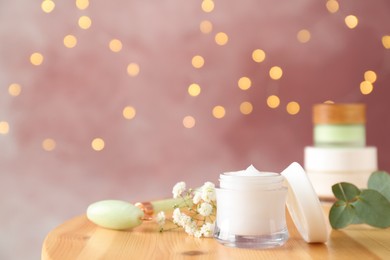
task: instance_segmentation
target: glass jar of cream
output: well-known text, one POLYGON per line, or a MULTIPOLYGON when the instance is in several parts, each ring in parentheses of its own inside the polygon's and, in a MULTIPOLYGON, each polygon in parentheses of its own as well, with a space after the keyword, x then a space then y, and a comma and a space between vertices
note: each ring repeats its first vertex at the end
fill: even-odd
POLYGON ((297 163, 293 163, 280 174, 269 172, 260 172, 252 166, 242 171, 224 173, 220 175, 220 186, 216 189, 217 213, 214 236, 221 244, 232 247, 253 248, 269 248, 281 246, 288 240, 289 235, 286 223, 285 209, 286 203, 295 224, 305 240, 309 242, 325 242, 328 237, 328 231, 325 219, 318 199, 302 167, 297 163))
POLYGON ((240 247, 258 247, 263 248, 279 246, 284 244, 288 238, 288 232, 285 217, 285 205, 287 192, 287 188, 283 186, 283 176, 275 173, 261 173, 251 166, 244 171, 225 173, 220 175, 220 188, 216 189, 217 203, 217 211, 216 230, 215 237, 223 244, 240 247))

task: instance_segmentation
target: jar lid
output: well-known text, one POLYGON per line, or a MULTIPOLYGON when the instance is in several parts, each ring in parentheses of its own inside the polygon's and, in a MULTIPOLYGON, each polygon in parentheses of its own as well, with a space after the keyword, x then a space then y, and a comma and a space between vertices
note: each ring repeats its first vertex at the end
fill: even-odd
POLYGON ((304 240, 309 243, 322 243, 327 241, 329 237, 330 231, 329 225, 326 219, 318 197, 306 173, 300 164, 294 162, 284 170, 281 174, 285 177, 286 183, 289 189, 287 197, 287 207, 294 223, 304 240))
POLYGON ((317 104, 313 106, 313 123, 316 124, 365 124, 366 120, 366 108, 365 104, 358 103, 344 104, 328 104, 325 103, 321 104, 317 104))

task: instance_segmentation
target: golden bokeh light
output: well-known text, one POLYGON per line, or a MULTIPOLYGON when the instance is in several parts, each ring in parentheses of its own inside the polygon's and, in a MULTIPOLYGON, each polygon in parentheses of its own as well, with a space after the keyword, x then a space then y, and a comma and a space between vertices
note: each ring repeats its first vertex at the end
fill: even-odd
POLYGON ((390 49, 390 35, 386 35, 382 37, 382 43, 385 49, 390 49))
POLYGON ((283 69, 282 71, 281 67, 277 66, 273 66, 269 71, 269 76, 272 77, 270 78, 274 80, 278 80, 282 77, 283 73, 283 69))
POLYGON ((81 16, 78 21, 78 24, 81 29, 88 29, 90 28, 92 24, 92 19, 91 21, 90 17, 86 16, 81 16))
POLYGON ((334 104, 335 102, 331 100, 327 100, 324 102, 322 103, 329 104, 334 104))
POLYGON ((251 78, 245 77, 241 77, 238 81, 238 87, 243 90, 246 90, 250 88, 252 83, 250 79, 251 78))
POLYGON ((21 92, 21 87, 20 85, 16 83, 13 83, 9 85, 8 90, 9 95, 14 96, 19 96, 21 92))
POLYGON ((77 42, 77 38, 73 35, 66 35, 64 38, 63 42, 65 46, 65 47, 70 48, 72 48, 76 46, 77 42))
POLYGON ((113 52, 120 52, 122 49, 122 42, 120 40, 116 39, 112 39, 109 43, 109 49, 113 52))
POLYGON ((91 145, 92 149, 96 151, 100 151, 104 149, 105 145, 105 143, 103 139, 101 138, 96 138, 92 140, 91 145))
POLYGON ((123 109, 122 114, 124 118, 129 120, 133 119, 136 115, 136 109, 134 107, 130 106, 127 106, 123 109))
POLYGON ((89 4, 89 0, 76 0, 76 7, 80 10, 86 10, 84 9, 88 8, 89 4))
POLYGON ((255 62, 260 63, 264 61, 266 57, 266 56, 265 52, 261 49, 257 49, 252 52, 252 58, 255 62))
POLYGON ((36 52, 34 53, 30 56, 30 60, 31 64, 32 64, 36 66, 38 66, 42 64, 44 59, 43 55, 40 53, 36 52))
POLYGON ((357 27, 358 23, 358 18, 356 16, 352 15, 349 15, 345 17, 345 23, 348 28, 353 29, 357 27))
POLYGON ((360 84, 360 90, 363 95, 367 95, 371 93, 373 90, 373 86, 371 82, 367 81, 362 81, 360 84))
POLYGON ((297 38, 299 42, 304 43, 308 43, 306 42, 310 41, 311 37, 311 33, 306 29, 304 29, 300 30, 297 34, 297 38))
POLYGON ((215 41, 218 45, 222 46, 227 44, 228 40, 228 36, 227 34, 223 32, 220 32, 215 35, 215 41))
POLYGON ((207 13, 209 13, 213 11, 215 6, 214 1, 210 0, 203 0, 201 6, 202 10, 207 13))
POLYGON ((300 105, 297 102, 293 101, 291 102, 289 102, 286 107, 287 113, 291 115, 295 115, 299 113, 300 109, 300 105))
POLYGON ((205 62, 203 57, 199 55, 197 55, 193 57, 192 60, 192 65, 193 67, 198 69, 203 67, 204 66, 204 62, 205 62))
POLYGON ((182 122, 184 127, 187 128, 193 128, 195 126, 196 122, 195 118, 191 116, 186 116, 184 117, 182 122))
POLYGON ((326 7, 329 12, 332 13, 336 13, 339 9, 339 5, 338 1, 334 0, 328 0, 326 3, 326 7))
POLYGON ((140 72, 140 68, 138 64, 136 63, 130 63, 127 67, 127 74, 132 77, 133 77, 137 76, 140 72))
POLYGON ((41 8, 45 13, 49 13, 53 11, 55 7, 55 3, 51 0, 43 0, 41 4, 41 8))
POLYGON ((250 102, 246 101, 240 104, 240 112, 245 115, 251 114, 253 110, 253 106, 250 102))
POLYGON ((208 34, 212 32, 213 26, 211 22, 207 20, 205 20, 200 23, 200 31, 205 34, 208 34))
POLYGON ((364 79, 369 82, 372 83, 374 83, 377 79, 377 75, 374 71, 370 70, 369 70, 365 72, 364 75, 364 79))
POLYGON ((188 93, 189 95, 194 97, 199 95, 201 91, 201 87, 197 84, 196 83, 192 83, 188 88, 188 93))
POLYGON ((4 121, 0 121, 0 134, 3 134, 4 135, 9 133, 9 126, 8 122, 4 121))
POLYGON ((225 108, 222 106, 218 105, 213 108, 212 113, 215 118, 220 119, 224 117, 226 113, 225 108))
POLYGON ((268 107, 273 108, 277 108, 280 104, 280 98, 278 96, 274 95, 270 95, 267 99, 267 103, 268 107))
POLYGON ((55 149, 56 145, 56 144, 55 140, 54 140, 50 138, 47 138, 42 141, 42 148, 46 151, 53 151, 55 149))

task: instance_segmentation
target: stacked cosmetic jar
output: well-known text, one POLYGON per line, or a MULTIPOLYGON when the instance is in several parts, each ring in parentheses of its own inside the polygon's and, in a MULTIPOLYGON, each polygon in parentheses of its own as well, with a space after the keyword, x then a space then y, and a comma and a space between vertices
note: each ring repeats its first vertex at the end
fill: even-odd
POLYGON ((366 146, 366 106, 363 104, 314 104, 313 111, 313 136, 314 146, 305 147, 304 154, 304 167, 309 177, 318 196, 323 199, 333 199, 332 185, 341 182, 348 182, 354 184, 360 188, 366 188, 368 179, 372 172, 377 170, 377 148, 366 146))

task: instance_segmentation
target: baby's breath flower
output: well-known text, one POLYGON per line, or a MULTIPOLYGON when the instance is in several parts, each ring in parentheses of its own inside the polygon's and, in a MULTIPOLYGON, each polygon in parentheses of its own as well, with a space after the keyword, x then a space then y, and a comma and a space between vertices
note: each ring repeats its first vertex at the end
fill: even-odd
POLYGON ((203 202, 203 203, 199 205, 197 209, 198 213, 202 215, 203 216, 209 216, 212 212, 213 208, 212 205, 206 202, 203 202))
MULTIPOLYGON (((210 182, 206 182, 201 188, 195 190, 191 189, 186 190, 186 186, 185 182, 178 182, 172 189, 173 198, 179 198, 183 199, 183 203, 180 203, 174 207, 174 209, 171 220, 177 227, 183 228, 186 233, 195 237, 211 237, 213 233, 215 221, 215 210, 216 208, 215 203, 216 197, 214 184, 210 182)), ((157 215, 156 220, 160 225, 162 231, 164 230, 162 226, 166 221, 164 212, 161 212, 157 215)))
POLYGON ((186 189, 186 185, 185 182, 179 182, 175 184, 173 188, 172 193, 174 198, 179 198, 185 190, 186 189))
POLYGON ((174 209, 172 217, 173 218, 173 222, 176 224, 179 224, 181 216, 181 213, 179 208, 175 208, 177 209, 174 209))
POLYGON ((161 211, 156 215, 156 220, 159 226, 162 227, 164 224, 165 226, 166 215, 165 217, 165 212, 161 211))
POLYGON ((193 198, 193 202, 195 205, 199 203, 201 200, 202 199, 201 196, 202 195, 200 191, 196 191, 193 198))
POLYGON ((206 237, 211 237, 213 234, 215 226, 215 225, 216 224, 207 222, 205 223, 204 223, 200 230, 201 234, 206 237))
POLYGON ((211 202, 216 200, 215 186, 214 184, 210 182, 206 182, 202 187, 202 191, 201 198, 206 202, 211 202))

